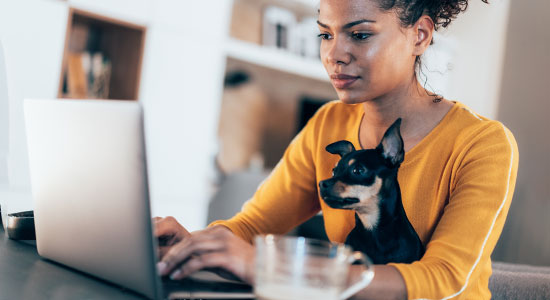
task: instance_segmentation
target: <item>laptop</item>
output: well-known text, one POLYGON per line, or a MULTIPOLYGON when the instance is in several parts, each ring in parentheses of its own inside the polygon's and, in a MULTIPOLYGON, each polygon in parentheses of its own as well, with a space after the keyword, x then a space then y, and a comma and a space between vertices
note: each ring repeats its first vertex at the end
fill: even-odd
POLYGON ((91 100, 25 99, 24 109, 34 207, 37 247, 38 253, 43 257, 135 291, 149 298, 156 299, 201 298, 206 299, 253 298, 251 286, 214 277, 189 279, 182 282, 163 283, 156 272, 156 241, 154 237, 149 198, 142 108, 137 101, 91 100))

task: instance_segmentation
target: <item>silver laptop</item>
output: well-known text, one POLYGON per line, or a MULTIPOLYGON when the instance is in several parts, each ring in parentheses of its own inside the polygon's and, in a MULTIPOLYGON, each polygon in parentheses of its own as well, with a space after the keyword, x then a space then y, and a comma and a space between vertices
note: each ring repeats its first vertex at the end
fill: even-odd
POLYGON ((178 291, 167 291, 156 272, 156 240, 153 236, 149 199, 142 109, 139 103, 131 101, 93 100, 28 100, 24 102, 25 118, 34 206, 37 248, 41 256, 133 290, 150 298, 252 298, 252 293, 248 286, 225 282, 211 284, 207 281, 188 281, 176 284, 172 283, 170 289, 178 288, 178 291))

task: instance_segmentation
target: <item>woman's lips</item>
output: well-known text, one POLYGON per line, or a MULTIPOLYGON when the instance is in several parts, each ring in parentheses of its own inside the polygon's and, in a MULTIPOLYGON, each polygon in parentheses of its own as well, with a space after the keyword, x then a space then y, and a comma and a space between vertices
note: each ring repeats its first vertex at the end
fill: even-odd
POLYGON ((349 87, 356 81, 361 77, 344 74, 335 74, 330 76, 332 82, 336 89, 345 89, 349 87))

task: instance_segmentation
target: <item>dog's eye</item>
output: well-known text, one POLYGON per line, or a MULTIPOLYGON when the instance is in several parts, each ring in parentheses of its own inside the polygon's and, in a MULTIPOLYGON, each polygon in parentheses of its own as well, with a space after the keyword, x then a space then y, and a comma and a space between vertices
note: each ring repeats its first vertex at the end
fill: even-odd
POLYGON ((363 175, 366 171, 367 170, 363 167, 355 167, 354 169, 353 167, 352 173, 355 175, 363 175))

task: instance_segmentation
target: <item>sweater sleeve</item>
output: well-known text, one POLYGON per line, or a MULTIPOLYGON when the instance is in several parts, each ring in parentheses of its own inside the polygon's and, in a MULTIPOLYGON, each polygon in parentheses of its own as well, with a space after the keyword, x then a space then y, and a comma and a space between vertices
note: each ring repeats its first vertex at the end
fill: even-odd
POLYGON ((247 241, 252 242, 254 235, 268 233, 283 234, 315 215, 320 209, 317 194, 314 162, 312 156, 312 147, 314 143, 315 133, 313 129, 317 113, 308 123, 304 129, 294 138, 287 148, 282 158, 267 179, 261 183, 253 197, 243 205, 242 211, 227 221, 215 221, 208 226, 221 225, 226 226, 235 234, 247 241))
POLYGON ((478 281, 483 268, 490 268, 490 257, 502 230, 510 205, 515 185, 518 161, 518 151, 514 137, 502 124, 492 121, 469 138, 453 168, 456 172, 451 178, 449 198, 436 229, 427 245, 425 254, 421 260, 410 264, 390 264, 397 268, 405 280, 409 299, 458 299, 463 292, 469 288, 469 283, 478 281))

